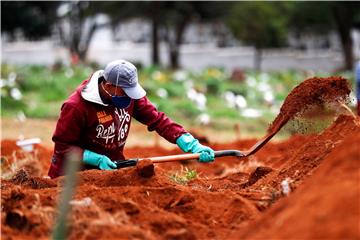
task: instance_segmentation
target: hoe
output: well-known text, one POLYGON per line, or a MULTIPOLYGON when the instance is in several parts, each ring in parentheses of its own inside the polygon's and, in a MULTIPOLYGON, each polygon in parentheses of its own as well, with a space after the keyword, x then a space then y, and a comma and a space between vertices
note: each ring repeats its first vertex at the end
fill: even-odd
MULTIPOLYGON (((188 160, 192 160, 199 159, 200 153, 192 153, 188 154, 182 154, 156 157, 138 158, 124 160, 120 160, 114 161, 118 168, 124 168, 132 166, 137 166, 138 162, 146 159, 151 161, 153 163, 160 163, 176 161, 188 160)), ((215 151, 215 158, 223 157, 228 156, 234 156, 240 158, 249 156, 255 153, 259 150, 279 131, 286 123, 288 119, 286 119, 269 133, 264 137, 256 143, 248 150, 242 150, 244 151, 236 150, 225 150, 215 151)))

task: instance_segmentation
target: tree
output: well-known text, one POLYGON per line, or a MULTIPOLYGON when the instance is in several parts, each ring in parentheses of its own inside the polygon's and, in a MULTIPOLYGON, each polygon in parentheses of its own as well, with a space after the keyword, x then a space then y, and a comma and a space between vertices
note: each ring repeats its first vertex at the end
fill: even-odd
POLYGON ((348 70, 353 70, 354 59, 353 52, 353 43, 351 35, 351 30, 355 23, 355 17, 360 17, 360 2, 346 2, 348 3, 340 2, 332 2, 332 11, 334 16, 341 42, 343 51, 344 59, 345 63, 344 64, 344 68, 348 70))
POLYGON ((152 64, 160 65, 159 48, 159 35, 158 33, 160 26, 161 17, 160 10, 165 2, 159 1, 142 1, 138 2, 130 1, 122 1, 120 2, 107 2, 104 10, 109 17, 111 25, 115 30, 118 25, 127 20, 133 18, 142 18, 150 20, 152 26, 151 35, 151 54, 152 64))
POLYGON ((98 14, 103 12, 103 9, 106 3, 98 2, 75 1, 67 2, 62 2, 58 1, 52 2, 37 2, 25 1, 5 2, 1 1, 2 13, 2 32, 8 33, 11 39, 15 39, 15 33, 20 30, 26 39, 32 40, 36 40, 53 35, 54 25, 58 31, 62 44, 69 49, 72 56, 78 57, 80 61, 85 61, 89 45, 93 35, 98 28, 106 25, 106 23, 98 23, 96 18, 98 14), (57 15, 60 8, 60 16, 57 15))
POLYGON ((351 70, 353 69, 354 56, 353 55, 353 42, 351 36, 351 29, 360 23, 360 2, 314 2, 310 3, 300 2, 296 2, 291 19, 291 25, 294 30, 301 32, 312 32, 326 34, 329 32, 334 30, 338 32, 339 37, 342 47, 344 59, 344 69, 351 70))
POLYGON ((155 65, 159 65, 161 64, 160 60, 159 49, 159 35, 160 17, 159 10, 162 4, 164 4, 159 1, 155 1, 150 3, 150 7, 153 11, 149 11, 152 27, 151 37, 152 35, 151 43, 151 47, 152 51, 151 54, 152 64, 155 65))
POLYGON ((161 24, 161 10, 164 6, 164 2, 158 1, 153 1, 149 2, 145 2, 141 4, 143 4, 143 15, 151 21, 151 56, 152 64, 155 65, 161 65, 161 63, 159 51, 159 31, 161 24))
MULTIPOLYGON (((133 3, 136 8, 131 17, 135 17, 144 18, 150 20, 152 26, 151 33, 151 55, 152 63, 158 65, 160 64, 159 49, 159 45, 161 37, 159 34, 160 30, 165 30, 165 36, 163 36, 167 43, 169 51, 170 66, 173 68, 179 68, 179 50, 183 34, 186 27, 193 17, 193 2, 185 2, 151 1, 147 2, 139 2, 133 3)), ((121 21, 117 19, 112 16, 113 22, 117 24, 121 21)))
POLYGON ((254 46, 255 50, 254 65, 257 70, 261 70, 261 65, 262 49, 267 48, 280 47, 286 45, 286 39, 288 31, 287 24, 288 21, 286 13, 290 7, 289 3, 279 2, 237 2, 232 8, 226 22, 236 38, 243 42, 254 46))
POLYGON ((1 1, 1 31, 8 34, 11 40, 15 40, 16 36, 16 33, 20 31, 26 39, 34 40, 38 40, 42 38, 50 36, 52 32, 52 27, 56 20, 56 10, 60 3, 61 2, 42 2, 20 1, 1 1))
POLYGON ((121 2, 113 4, 113 9, 126 8, 125 14, 113 13, 111 10, 108 12, 113 24, 115 26, 125 19, 134 18, 144 18, 150 20, 151 24, 151 55, 152 63, 158 65, 160 64, 159 50, 159 43, 161 39, 165 40, 168 46, 169 53, 170 67, 174 68, 178 68, 180 64, 179 61, 180 46, 183 40, 183 35, 187 27, 191 21, 210 21, 218 19, 225 14, 227 3, 211 2, 181 2, 177 1, 173 2, 165 1, 146 1, 144 2, 121 2), (159 32, 166 33, 161 36, 159 32))
POLYGON ((61 41, 69 50, 72 57, 79 60, 83 62, 86 60, 86 56, 88 51, 89 45, 94 34, 99 28, 107 26, 109 23, 107 22, 103 23, 99 23, 97 18, 106 8, 106 2, 71 1, 72 2, 67 2, 62 5, 62 11, 60 11, 59 18, 56 25, 58 30, 61 41))
POLYGON ((169 53, 170 67, 175 69, 180 66, 179 60, 180 46, 183 40, 183 35, 187 27, 191 22, 196 21, 204 21, 208 22, 211 21, 215 21, 219 19, 225 15, 231 3, 215 2, 176 2, 168 2, 165 5, 161 16, 163 16, 163 21, 161 21, 166 30, 166 39, 169 49, 169 53))

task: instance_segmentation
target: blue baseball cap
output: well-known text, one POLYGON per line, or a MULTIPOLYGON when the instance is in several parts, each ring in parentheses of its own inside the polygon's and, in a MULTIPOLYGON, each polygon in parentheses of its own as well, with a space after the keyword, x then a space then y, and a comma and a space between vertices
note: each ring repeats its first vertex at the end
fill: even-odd
POLYGON ((106 81, 113 85, 121 87, 128 96, 133 99, 139 99, 145 96, 146 94, 145 90, 142 88, 138 82, 137 68, 131 63, 125 60, 117 60, 109 63, 105 68, 103 75, 106 81))

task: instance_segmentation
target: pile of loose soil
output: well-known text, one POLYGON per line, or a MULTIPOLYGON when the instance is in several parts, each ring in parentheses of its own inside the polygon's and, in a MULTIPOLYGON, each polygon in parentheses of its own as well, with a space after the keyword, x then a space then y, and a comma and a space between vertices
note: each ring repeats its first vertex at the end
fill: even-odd
POLYGON ((20 169, 18 168, 23 168, 32 176, 42 177, 46 175, 49 167, 49 159, 51 159, 52 149, 49 149, 39 144, 34 144, 34 151, 30 152, 26 152, 16 145, 16 141, 12 140, 5 140, 7 139, 1 141, 1 166, 2 176, 9 177, 13 176, 15 173, 12 168, 20 169))
POLYGON ((346 79, 341 77, 335 77, 323 78, 315 77, 306 80, 294 88, 291 92, 286 98, 280 110, 280 113, 269 127, 268 132, 272 132, 282 126, 295 117, 300 115, 310 108, 316 107, 323 106, 330 103, 337 102, 346 102, 348 98, 351 91, 350 85, 346 79))
MULTIPOLYGON (((144 165, 111 171, 90 170, 79 172, 76 193, 71 201, 72 213, 69 219, 70 228, 69 239, 105 239, 109 238, 152 239, 225 239, 244 238, 251 239, 274 238, 322 238, 326 239, 341 238, 360 238, 360 233, 357 223, 360 218, 360 212, 357 204, 360 192, 358 183, 359 155, 356 143, 360 140, 360 119, 353 116, 340 115, 329 127, 319 134, 305 135, 295 135, 284 141, 276 143, 268 143, 254 155, 245 158, 225 157, 208 164, 191 161, 154 164, 144 161, 144 165), (178 182, 174 176, 188 173, 189 169, 196 170, 198 177, 187 182, 178 182)), ((1 181, 1 222, 2 236, 6 239, 35 239, 49 237, 56 220, 58 199, 65 177, 61 177, 53 180, 39 177, 46 174, 46 169, 35 176, 25 168, 18 171, 10 179, 1 181)), ((305 106, 332 98, 334 89, 345 89, 342 78, 331 78, 324 80, 307 80, 304 86, 312 86, 318 81, 323 92, 305 94, 311 101, 305 101, 305 106)), ((136 147, 125 150, 125 154, 130 158, 170 155, 180 153, 178 149, 168 150, 157 147, 136 147)), ((279 119, 286 119, 303 110, 303 106, 295 109, 294 102, 304 93, 295 89, 284 104, 291 107, 283 107, 279 119)), ((257 139, 241 140, 227 144, 208 144, 216 150, 231 149, 249 149, 257 139)), ((40 156, 37 164, 41 167, 50 164, 50 156, 40 156)), ((2 157, 9 159, 15 154, 11 148, 2 150, 2 157)), ((344 96, 348 93, 344 91, 336 96, 344 96)), ((276 126, 282 120, 274 120, 276 126)), ((11 140, 3 145, 10 146, 11 140)))
POLYGON ((151 177, 155 174, 154 169, 154 165, 151 160, 147 159, 142 159, 144 160, 139 161, 136 167, 137 169, 138 175, 147 178, 151 177))
MULTIPOLYGON (((243 159, 232 157, 221 158, 210 164, 203 164, 198 162, 155 164, 153 176, 147 178, 140 176, 136 167, 109 171, 90 170, 78 173, 79 181, 72 207, 70 239, 83 238, 101 238, 119 236, 144 239, 206 239, 210 238, 229 239, 239 236, 250 238, 278 238, 296 236, 332 238, 340 235, 358 238, 360 234, 354 223, 360 216, 354 205, 359 194, 359 189, 354 171, 359 171, 354 165, 359 158, 356 146, 349 144, 358 140, 360 128, 359 120, 348 116, 340 116, 329 128, 319 135, 303 136, 294 136, 287 140, 279 143, 269 143, 261 150, 253 156, 243 159), (198 178, 185 184, 179 184, 170 177, 173 171, 181 172, 181 167, 196 170, 199 174, 198 178), (284 192, 282 184, 284 180, 288 181, 291 190, 288 197, 284 192), (282 224, 272 224, 278 221, 282 224), (341 191, 341 198, 337 193, 341 191), (309 215, 304 214, 305 210, 309 215)), ((19 171, 11 180, 2 180, 2 234, 10 239, 32 239, 49 236, 56 217, 57 197, 60 191, 64 177, 52 180, 31 176, 25 171, 19 171)), ((216 149, 246 148, 252 145, 256 140, 248 140, 231 143, 210 145, 216 149)), ((148 147, 146 154, 171 155, 175 150, 148 147)), ((128 149, 128 152, 138 154, 141 148, 128 149)))
POLYGON ((295 237, 299 239, 358 239, 360 235, 359 223, 360 217, 360 208, 359 204, 360 194, 359 176, 360 164, 359 166, 360 152, 357 144, 360 140, 360 129, 356 128, 353 133, 346 138, 338 147, 327 156, 323 164, 318 167, 314 172, 293 194, 277 203, 259 219, 241 231, 234 234, 232 238, 247 239, 287 239, 295 237))

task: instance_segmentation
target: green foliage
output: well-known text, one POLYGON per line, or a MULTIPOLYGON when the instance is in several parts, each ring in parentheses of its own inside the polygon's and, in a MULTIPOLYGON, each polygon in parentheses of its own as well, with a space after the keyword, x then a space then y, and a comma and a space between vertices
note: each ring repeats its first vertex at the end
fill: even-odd
POLYGON ((332 15, 333 13, 331 7, 332 3, 324 1, 322 2, 312 2, 311 4, 304 2, 295 2, 292 13, 290 17, 290 23, 294 28, 295 30, 302 31, 312 31, 321 34, 321 33, 325 34, 332 30, 336 27, 335 22, 332 15))
POLYGON ((347 39, 351 39, 351 29, 359 24, 360 14, 360 3, 355 1, 351 2, 331 1, 333 2, 313 2, 310 4, 306 2, 256 2, 246 1, 248 2, 238 2, 234 4, 225 21, 236 38, 242 42, 256 47, 257 50, 256 55, 257 62, 255 68, 260 69, 261 49, 286 46, 287 42, 288 32, 290 31, 300 37, 305 33, 310 33, 318 35, 327 34, 332 31, 337 31, 343 47, 344 61, 344 69, 349 70, 353 69, 353 61, 352 51, 345 50, 353 48, 352 43, 347 39))
POLYGON ((292 12, 290 15, 290 23, 292 27, 296 30, 300 32, 312 32, 318 34, 325 34, 333 30, 335 30, 341 25, 345 23, 341 18, 336 12, 339 11, 341 15, 343 14, 349 26, 358 24, 360 20, 360 3, 355 1, 348 2, 334 1, 315 1, 310 4, 308 3, 299 1, 293 3, 292 12))
POLYGON ((52 118, 56 119, 59 115, 62 102, 60 101, 55 102, 49 101, 38 101, 40 102, 36 102, 36 106, 34 103, 29 107, 24 108, 24 111, 25 115, 34 118, 52 118))
POLYGON ((57 20, 56 15, 56 11, 61 2, 59 1, 40 2, 34 1, 1 1, 2 15, 2 19, 1 32, 7 32, 11 37, 15 37, 16 31, 22 30, 24 36, 31 40, 38 39, 43 37, 50 36, 53 23, 57 20))
POLYGON ((22 101, 19 101, 14 99, 10 97, 4 97, 2 94, 1 99, 1 109, 2 114, 8 115, 11 114, 15 114, 19 111, 25 108, 26 108, 26 104, 22 101))
POLYGON ((59 66, 56 68, 50 68, 38 65, 13 66, 9 65, 1 65, 1 78, 5 85, 2 89, 1 99, 2 103, 1 106, 2 112, 7 115, 11 114, 15 114, 20 111, 24 112, 28 117, 38 117, 42 118, 58 116, 61 104, 75 89, 83 80, 89 77, 93 70, 93 69, 84 66, 72 67, 59 66), (11 95, 11 90, 15 88, 19 89, 23 96, 22 99, 16 100, 11 95), (14 77, 14 81, 10 80, 14 77))
POLYGON ((288 18, 288 14, 284 13, 288 10, 290 5, 285 2, 236 2, 228 15, 227 22, 235 37, 244 42, 253 45, 257 48, 278 47, 285 45, 288 30, 287 26, 288 18))
MULTIPOLYGON (((139 77, 141 85, 146 89, 148 98, 155 104, 159 111, 165 112, 169 117, 185 126, 196 127, 206 123, 214 129, 233 130, 234 123, 241 123, 244 128, 251 129, 251 133, 264 133, 267 126, 276 116, 284 100, 290 91, 302 81, 307 78, 309 73, 304 72, 292 71, 261 73, 254 71, 244 71, 244 78, 240 80, 232 80, 229 74, 222 68, 208 68, 197 72, 187 71, 171 71, 155 67, 147 67, 139 70, 139 77), (206 99, 205 108, 200 107, 196 101, 200 96, 189 98, 191 91, 204 95, 206 99), (226 95, 242 98, 246 105, 240 104, 226 98, 226 95), (249 116, 249 111, 258 111, 254 116, 249 116), (208 122, 201 119, 208 118, 208 122)), ((2 89, 1 98, 2 102, 1 109, 3 115, 16 115, 22 111, 27 117, 50 118, 57 118, 59 114, 61 105, 64 101, 84 79, 88 78, 94 70, 84 66, 72 67, 58 66, 54 68, 49 68, 42 66, 20 66, 2 65, 2 81, 7 82, 2 89), (19 101, 11 96, 10 91, 14 87, 19 89, 23 96, 19 101), (6 85, 8 81, 16 72, 16 78, 13 86, 6 85)), ((349 72, 336 74, 346 77, 353 82, 353 74, 349 72)), ((326 77, 327 73, 317 73, 314 75, 326 77)))
POLYGON ((185 169, 183 169, 179 172, 174 173, 174 174, 169 175, 170 179, 179 184, 184 185, 191 181, 192 180, 196 179, 198 176, 198 174, 196 170, 189 169, 185 167, 185 169))

